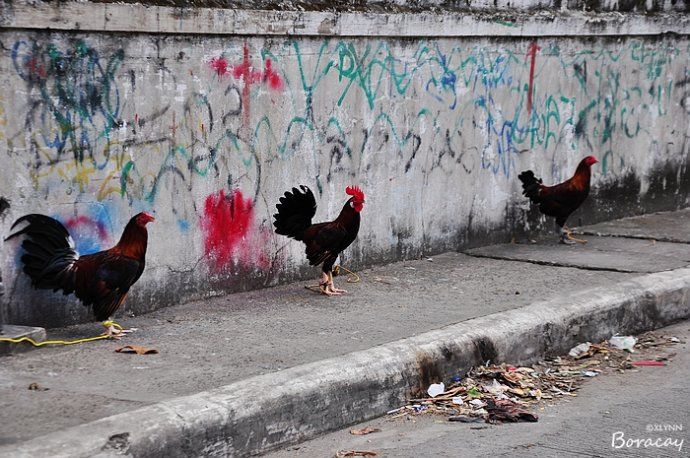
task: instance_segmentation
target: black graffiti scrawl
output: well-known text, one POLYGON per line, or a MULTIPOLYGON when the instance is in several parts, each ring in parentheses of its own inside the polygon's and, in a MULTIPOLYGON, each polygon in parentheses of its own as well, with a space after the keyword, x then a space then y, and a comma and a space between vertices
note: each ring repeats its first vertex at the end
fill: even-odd
POLYGON ((100 55, 98 51, 82 40, 76 40, 64 46, 51 42, 41 43, 32 40, 16 42, 12 49, 12 59, 16 72, 26 83, 29 107, 25 119, 25 132, 29 135, 36 168, 69 159, 81 163, 88 160, 95 168, 103 168, 107 163, 111 131, 121 125, 120 114, 121 106, 119 89, 115 83, 115 76, 125 57, 123 49, 116 49, 107 56, 100 55))

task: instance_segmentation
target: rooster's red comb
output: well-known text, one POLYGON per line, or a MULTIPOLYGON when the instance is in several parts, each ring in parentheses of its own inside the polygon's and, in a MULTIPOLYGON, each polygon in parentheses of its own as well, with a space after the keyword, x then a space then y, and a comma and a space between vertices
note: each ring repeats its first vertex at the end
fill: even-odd
POLYGON ((365 196, 362 190, 357 186, 348 186, 345 191, 347 195, 353 196, 355 201, 362 202, 364 202, 365 198, 365 196))

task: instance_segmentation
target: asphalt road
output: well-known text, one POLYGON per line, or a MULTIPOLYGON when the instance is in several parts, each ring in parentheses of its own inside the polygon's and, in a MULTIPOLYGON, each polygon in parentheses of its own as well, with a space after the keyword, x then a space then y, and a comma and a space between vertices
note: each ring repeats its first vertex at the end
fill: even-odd
POLYGON ((676 354, 666 367, 644 367, 620 373, 604 375, 591 379, 570 402, 561 401, 538 412, 539 422, 493 425, 448 422, 444 416, 423 415, 405 420, 384 418, 354 426, 305 443, 266 455, 270 458, 309 457, 333 457, 338 450, 366 450, 376 452, 378 457, 499 457, 506 456, 567 457, 593 457, 624 456, 675 457, 690 456, 690 344, 690 321, 656 331, 664 335, 679 337, 683 343, 664 350, 658 350, 658 354, 676 354), (363 428, 368 426, 380 428, 381 432, 355 437, 348 432, 352 428, 363 428), (643 442, 637 447, 636 439, 651 439, 654 444, 645 448, 643 442))

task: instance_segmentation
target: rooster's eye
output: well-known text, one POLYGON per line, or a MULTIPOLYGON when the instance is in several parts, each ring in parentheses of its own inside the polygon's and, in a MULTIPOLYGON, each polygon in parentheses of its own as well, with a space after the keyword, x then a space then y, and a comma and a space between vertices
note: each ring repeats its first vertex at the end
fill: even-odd
POLYGON ((351 207, 354 208, 354 202, 351 201, 350 204, 351 207))

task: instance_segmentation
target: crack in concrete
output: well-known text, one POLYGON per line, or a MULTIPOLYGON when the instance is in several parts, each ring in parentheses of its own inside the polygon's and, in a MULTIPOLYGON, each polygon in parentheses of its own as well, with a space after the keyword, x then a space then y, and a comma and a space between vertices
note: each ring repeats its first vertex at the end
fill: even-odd
POLYGON ((650 236, 640 235, 606 234, 594 231, 586 231, 574 230, 573 233, 579 235, 587 235, 601 237, 624 238, 628 239, 643 240, 647 240, 659 242, 681 244, 690 244, 690 241, 683 240, 665 237, 661 237, 659 238, 650 236))
MULTIPOLYGON (((658 271, 642 270, 632 270, 616 268, 612 268, 592 266, 585 266, 567 263, 562 263, 550 261, 531 259, 519 259, 502 256, 471 253, 464 250, 462 253, 471 257, 478 258, 494 259, 494 260, 518 262, 555 267, 572 268, 581 270, 614 272, 621 273, 639 273, 641 274, 657 272, 658 271)), ((662 272, 670 271, 675 269, 667 269, 663 270, 659 270, 658 272, 662 272)))
POLYGON ((570 453, 577 456, 585 456, 595 458, 602 458, 606 455, 593 454, 582 450, 576 450, 567 448, 548 445, 540 443, 535 444, 539 447, 542 447, 546 449, 553 450, 561 452, 570 453))

